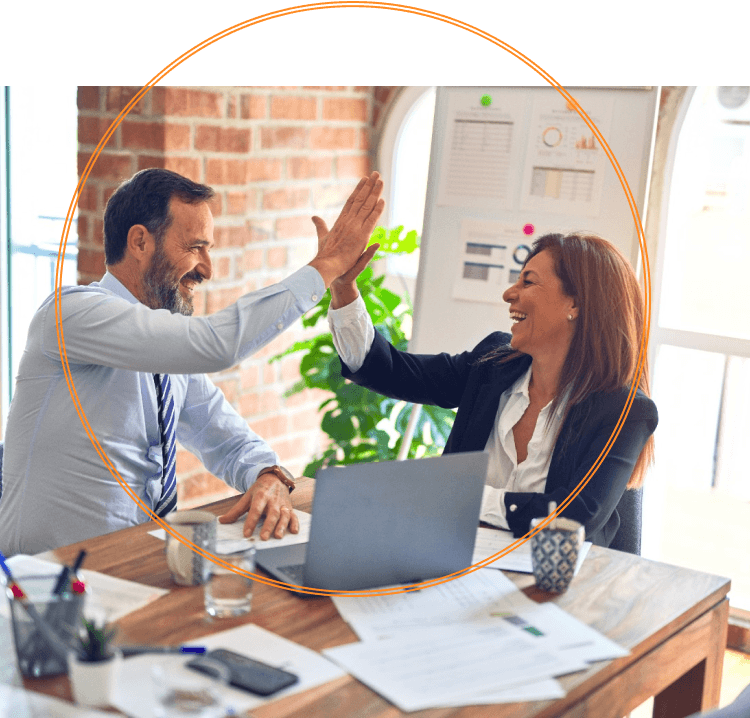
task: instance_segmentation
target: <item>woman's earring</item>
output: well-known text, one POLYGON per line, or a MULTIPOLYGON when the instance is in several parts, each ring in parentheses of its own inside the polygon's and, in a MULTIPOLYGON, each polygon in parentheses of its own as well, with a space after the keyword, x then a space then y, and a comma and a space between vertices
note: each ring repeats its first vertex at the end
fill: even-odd
POLYGON ((572 321, 574 318, 572 314, 569 314, 568 317, 567 317, 569 321, 572 321))

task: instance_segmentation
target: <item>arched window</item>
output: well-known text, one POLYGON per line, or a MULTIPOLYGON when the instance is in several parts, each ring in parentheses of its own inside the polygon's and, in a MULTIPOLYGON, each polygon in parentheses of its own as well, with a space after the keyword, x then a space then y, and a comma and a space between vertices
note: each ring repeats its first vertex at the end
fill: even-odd
POLYGON ((681 125, 679 117, 667 160, 665 186, 668 193, 654 280, 655 298, 651 340, 654 357, 653 389, 661 420, 656 435, 656 465, 645 488, 644 553, 652 558, 732 577, 732 605, 750 609, 750 572, 744 547, 750 544, 750 449, 746 438, 750 435, 750 201, 750 87, 718 87, 688 88, 681 125))
MULTIPOLYGON (((386 186, 386 216, 381 220, 389 229, 403 224, 405 231, 416 230, 421 236, 430 154, 435 98, 435 87, 405 87, 390 110, 384 127, 378 152, 379 166, 383 169, 386 186)), ((412 278, 416 276, 418 265, 418 251, 409 257, 393 258, 389 266, 389 272, 412 278)))

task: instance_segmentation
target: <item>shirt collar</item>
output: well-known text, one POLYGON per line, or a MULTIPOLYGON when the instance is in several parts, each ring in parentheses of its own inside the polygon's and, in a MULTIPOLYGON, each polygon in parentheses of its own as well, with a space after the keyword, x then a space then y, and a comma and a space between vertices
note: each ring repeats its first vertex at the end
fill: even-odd
MULTIPOLYGON (((529 386, 531 375, 531 366, 524 372, 509 389, 509 395, 517 394, 523 396, 529 403, 529 386)), ((565 410, 566 405, 571 392, 570 387, 565 392, 562 399, 559 404, 556 411, 556 415, 561 416, 565 410)), ((546 406, 543 411, 547 409, 546 406)))
POLYGON ((96 284, 101 287, 132 303, 139 303, 139 301, 115 276, 108 272, 106 272, 100 281, 96 284))

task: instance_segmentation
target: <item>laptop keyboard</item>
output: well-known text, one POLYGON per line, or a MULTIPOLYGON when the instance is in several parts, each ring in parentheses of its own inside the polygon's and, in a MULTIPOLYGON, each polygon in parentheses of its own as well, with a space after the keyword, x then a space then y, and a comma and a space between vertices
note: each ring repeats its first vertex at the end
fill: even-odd
POLYGON ((277 570, 284 573, 292 579, 293 582, 303 586, 304 576, 304 564, 297 564, 293 565, 289 565, 281 567, 277 570))

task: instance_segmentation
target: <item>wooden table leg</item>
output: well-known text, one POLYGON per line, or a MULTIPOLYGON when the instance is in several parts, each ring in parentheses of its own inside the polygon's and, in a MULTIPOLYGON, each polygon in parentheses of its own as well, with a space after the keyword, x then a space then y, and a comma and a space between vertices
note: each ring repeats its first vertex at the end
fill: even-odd
POLYGON ((701 647, 705 652, 705 658, 695 665, 665 689, 655 696, 653 714, 654 718, 684 718, 696 712, 709 710, 716 707, 719 702, 724 653, 726 646, 728 610, 729 603, 726 599, 711 612, 711 629, 705 637, 701 647))

